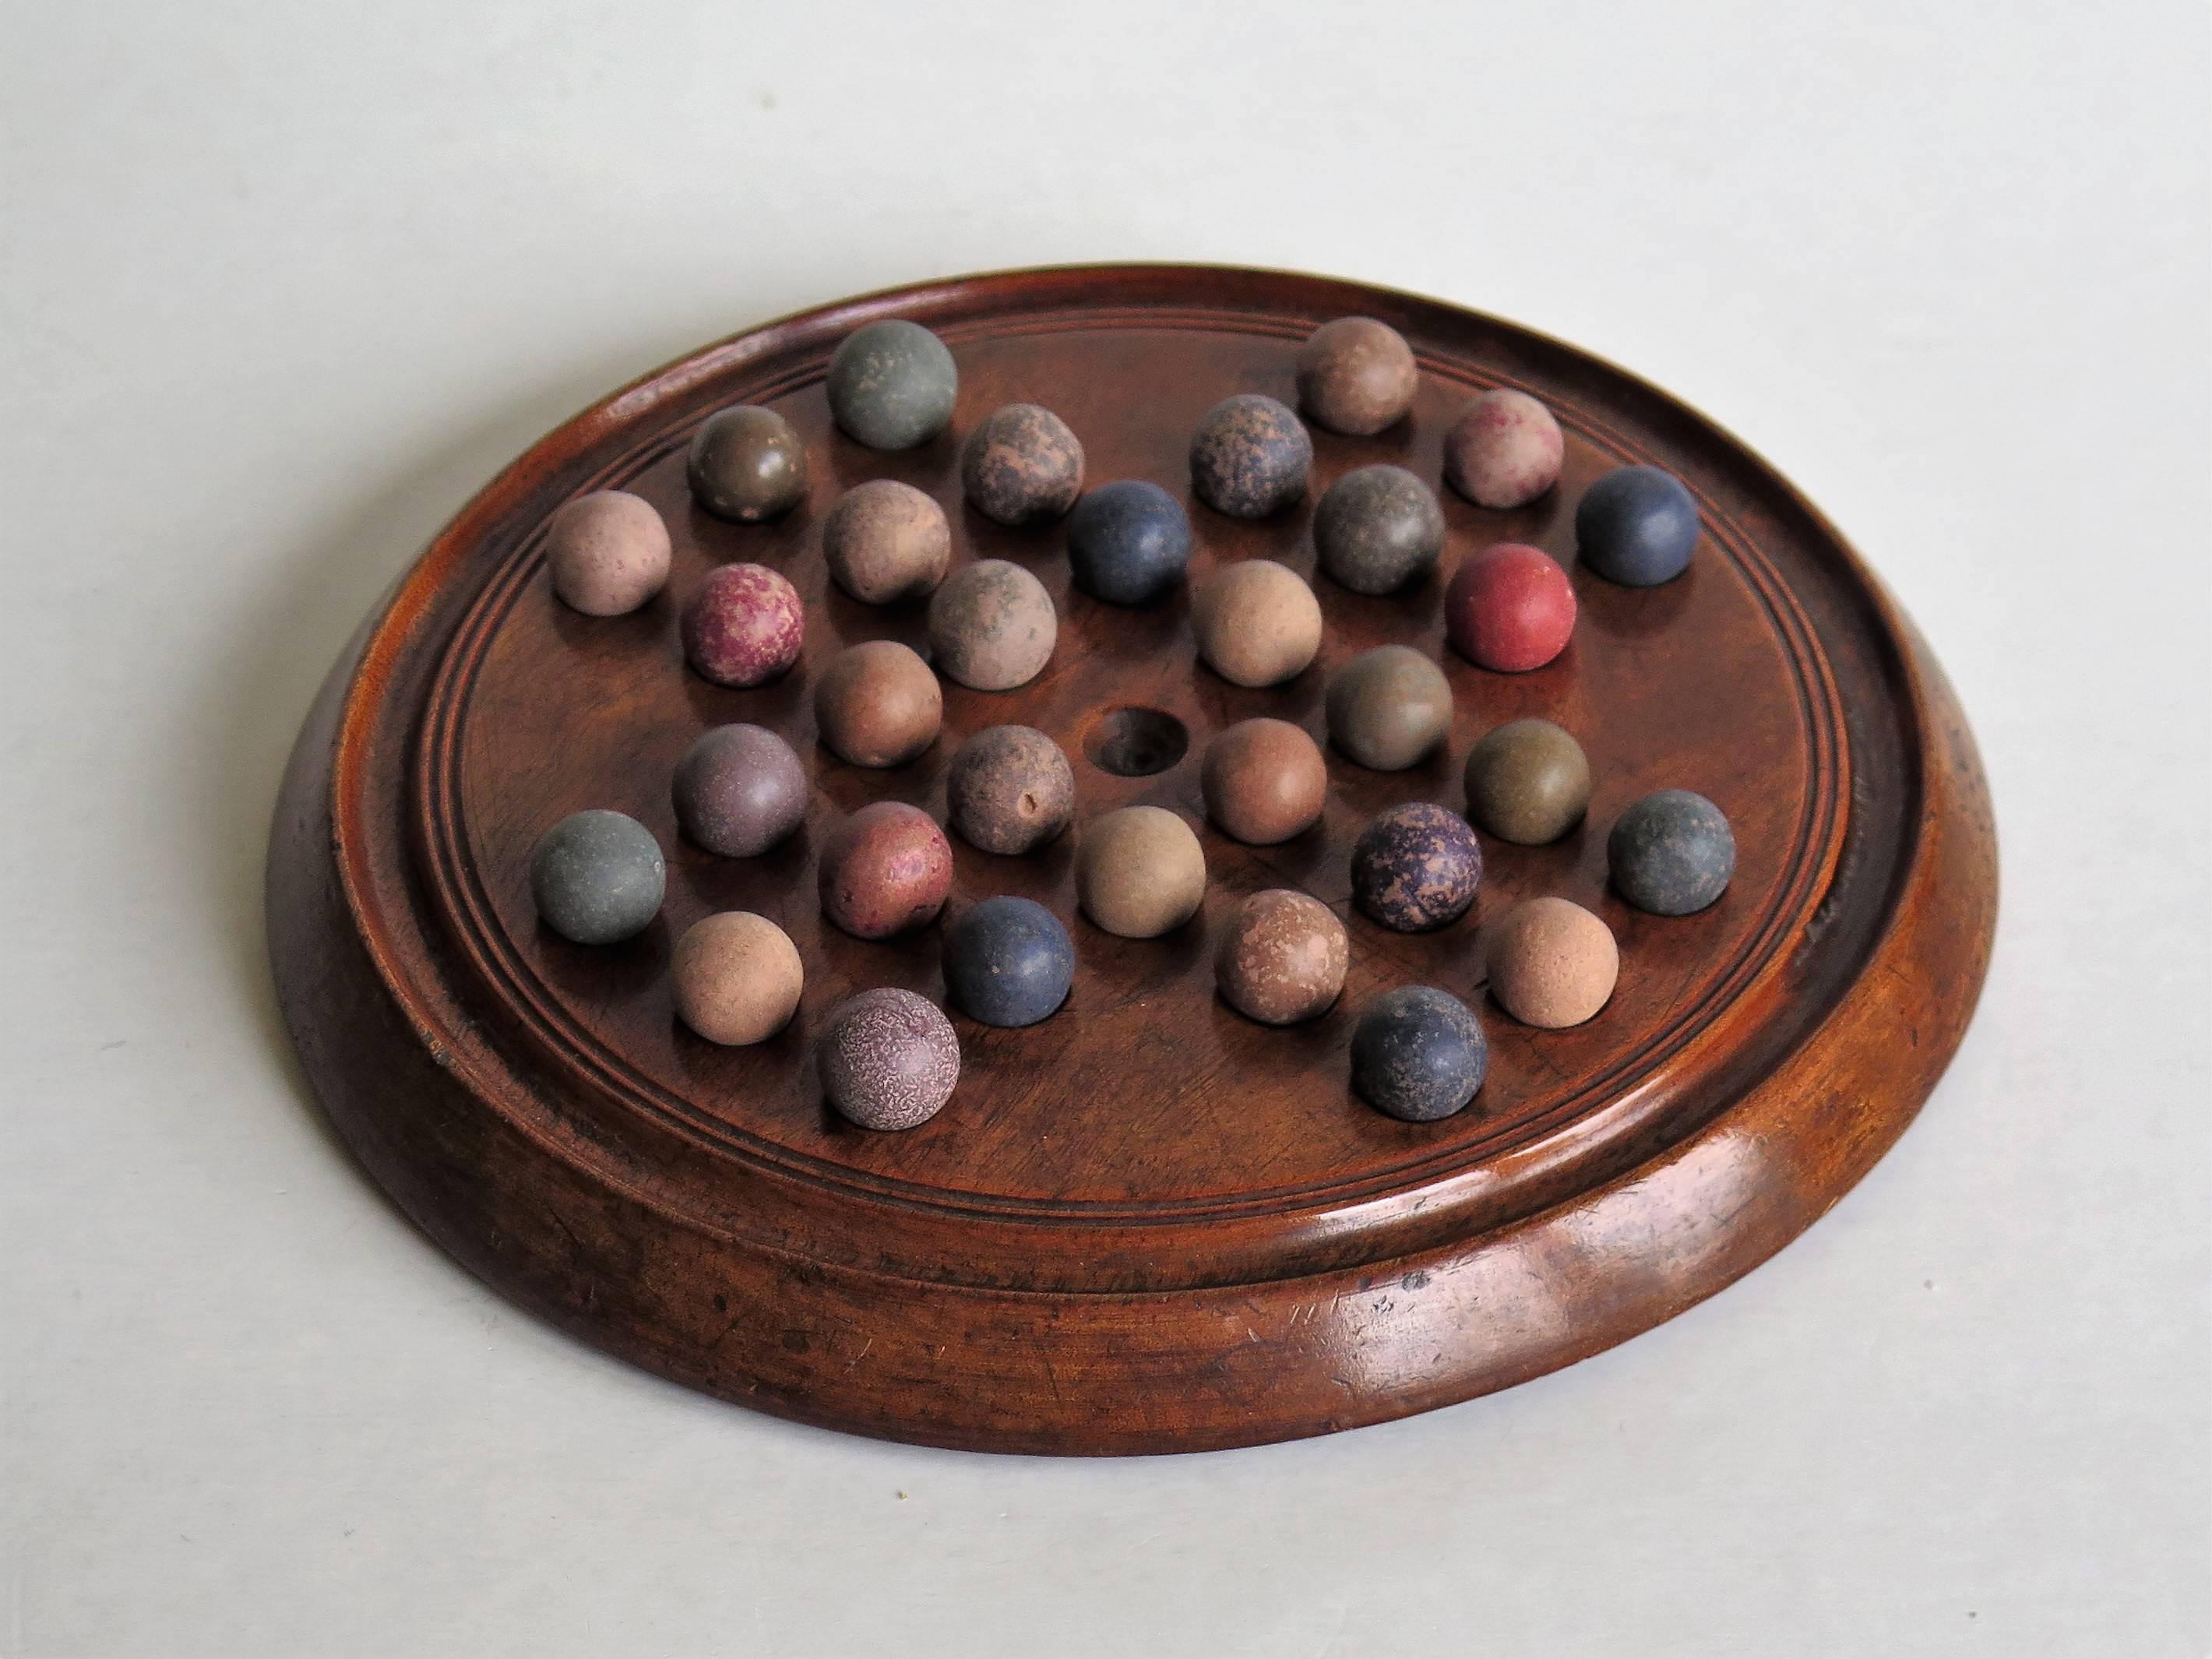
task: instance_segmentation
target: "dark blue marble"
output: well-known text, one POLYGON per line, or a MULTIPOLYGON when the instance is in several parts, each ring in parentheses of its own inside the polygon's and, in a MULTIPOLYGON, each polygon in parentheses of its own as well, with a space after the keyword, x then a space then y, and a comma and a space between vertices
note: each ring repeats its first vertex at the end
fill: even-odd
POLYGON ((1073 945, 1065 927, 1049 911, 1030 899, 1000 895, 984 900, 965 911, 945 933, 943 946, 943 970, 950 1000, 973 1018, 992 1026, 1018 1027, 1037 1023, 1053 1013, 1065 1000, 1072 982, 1074 963, 1073 945))
POLYGON ((1165 489, 1148 480, 1126 479, 1105 484, 1085 495, 1073 512, 1066 530, 1067 551, 1074 585, 1096 598, 1119 605, 1139 605, 1155 599, 1183 578, 1192 553, 1192 529, 1182 505, 1165 489))
POLYGON ((1687 567, 1699 536, 1698 508, 1689 491, 1673 474, 1652 466, 1625 466, 1605 474, 1587 489, 1577 506, 1575 522, 1579 562, 1611 581, 1631 586, 1653 586, 1672 580, 1687 567))
POLYGON ((611 810, 588 810, 567 817, 544 833, 533 848, 530 866, 531 890, 538 915, 549 927, 574 942, 587 945, 610 944, 630 938, 646 928, 659 913, 665 895, 665 869, 663 854, 652 833, 636 820, 611 810))
POLYGON ((1387 1115, 1410 1121, 1429 1121, 1452 1115, 1473 1100, 1487 1073, 1487 1041, 1473 1011, 1446 992, 1425 986, 1404 986, 1389 990, 1370 1002, 1360 1017, 1351 1045, 1352 1088, 1363 1099, 1387 1115))
POLYGON ((1620 814, 1607 839, 1608 869, 1614 886, 1629 902, 1649 913, 1680 916, 1703 909, 1717 901, 1733 878, 1736 849, 1728 818, 1714 803, 1696 793, 1678 789, 1659 792, 1638 801, 1620 814))

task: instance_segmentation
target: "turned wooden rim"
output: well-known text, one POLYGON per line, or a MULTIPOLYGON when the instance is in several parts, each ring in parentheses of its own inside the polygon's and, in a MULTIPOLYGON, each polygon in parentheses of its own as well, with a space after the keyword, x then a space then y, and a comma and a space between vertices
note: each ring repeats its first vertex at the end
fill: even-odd
MULTIPOLYGON (((713 386, 751 358, 814 337, 822 349, 783 377, 795 386, 819 374, 836 337, 872 316, 970 304, 1006 287, 1118 286, 1141 292, 1212 278, 1304 285, 1315 316, 1253 318, 1200 305, 1127 307, 1146 323, 1283 335, 1371 301, 1470 315, 1414 296, 1315 278, 1198 266, 1125 266, 995 274, 884 291, 755 329, 644 376, 544 438, 456 515, 337 664, 293 757, 270 852, 270 943, 281 994, 308 1073, 349 1142, 424 1228, 498 1287, 579 1334, 690 1383, 817 1423, 947 1445, 1064 1452, 1141 1452, 1253 1443, 1400 1416, 1510 1385, 1625 1340, 1732 1282, 1825 1212, 1903 1133, 1956 1048, 1978 996, 1996 920, 1996 845, 1985 781, 1957 700, 1911 622, 1826 516, 1734 437, 1626 372, 1534 333, 1483 318, 1481 324, 1577 357, 1701 425, 1764 489, 1810 526, 1872 617, 1905 725, 1914 793, 1872 941, 1845 984, 1743 1091, 1655 1155, 1544 1210, 1443 1244, 1307 1273, 1146 1291, 994 1288, 813 1259, 678 1205, 590 1145, 454 1024, 457 990, 418 981, 402 935, 450 933, 432 954, 465 982, 496 988, 548 1029, 542 1043, 573 1084, 612 1093, 717 1154, 890 1204, 1060 1223, 1207 1218, 1358 1200, 1515 1150, 1489 1144, 1419 1158, 1349 1183, 1139 1206, 1022 1200, 920 1187, 810 1159, 698 1115, 571 1030, 502 948, 455 836, 450 766, 472 657, 539 555, 533 536, 485 577, 447 641, 410 744, 412 885, 398 890, 366 848, 378 818, 369 769, 398 667, 456 566, 537 475, 571 462, 623 424, 713 386), (546 1264, 564 1248, 547 1224, 490 1231, 460 1172, 427 1164, 407 1126, 412 1114, 467 1114, 486 1136, 526 1146, 552 1182, 590 1188, 696 1259, 792 1285, 785 1343, 835 1328, 834 1309, 894 1295, 917 1326, 1045 1330, 1054 1340, 963 1350, 963 1403, 920 1406, 870 1374, 825 1366, 801 1389, 778 1379, 779 1358, 735 1322, 705 1354, 673 1332, 613 1328, 567 1297, 546 1264), (1152 1396, 1163 1384, 1190 1396, 1170 1413, 1152 1396), (393 1048, 395 1015, 415 1051, 393 1048)), ((1753 582, 1777 629, 1793 635, 1814 762, 1801 854, 1745 951, 1713 977, 1697 1014, 1724 1011, 1758 983, 1784 1002, 1785 946, 1811 949, 1846 840, 1853 768, 1838 690, 1810 618, 1747 532, 1710 511, 1707 532, 1753 582)), ((1519 1133, 1539 1137, 1601 1093, 1632 1091, 1662 1064, 1669 1030, 1519 1133)), ((1648 459, 1600 416, 1544 392, 1565 424, 1623 460, 1648 459)), ((686 426, 601 466, 601 482, 682 442, 686 426)), ((1512 382, 1424 352, 1425 371, 1474 386, 1512 382)), ((1049 330, 1064 313, 1042 303, 1016 327, 1049 330)), ((1086 326, 1125 313, 1081 307, 1086 326)))

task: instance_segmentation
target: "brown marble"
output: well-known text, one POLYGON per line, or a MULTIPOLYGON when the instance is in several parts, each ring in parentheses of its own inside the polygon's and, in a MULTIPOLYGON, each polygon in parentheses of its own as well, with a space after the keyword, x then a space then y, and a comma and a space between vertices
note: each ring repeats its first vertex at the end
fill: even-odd
POLYGON ((937 588, 950 568, 952 542, 946 516, 934 498, 906 483, 890 479, 875 479, 858 484, 841 495, 825 519, 823 533, 823 560, 834 580, 854 599, 871 605, 890 605, 925 599, 937 588))
POLYGON ((1419 386, 1419 366, 1408 344, 1396 331, 1372 318, 1349 315, 1323 324, 1309 337, 1298 357, 1297 374, 1300 407, 1308 416, 1331 430, 1349 436, 1370 436, 1395 423, 1408 413, 1419 386))
POLYGON ((824 744, 849 763, 869 769, 902 766, 925 751, 938 736, 943 713, 942 692, 936 675, 913 648, 895 641, 877 640, 850 646, 833 658, 817 681, 814 699, 817 729, 824 744))
POLYGON ((696 433, 689 453, 687 470, 691 493, 701 507, 719 517, 741 522, 759 522, 780 518, 805 498, 808 485, 808 461, 804 444, 793 425, 777 411, 758 405, 738 405, 711 415, 696 433))
POLYGON ((544 555, 554 592, 569 607, 591 616, 614 616, 638 610, 661 592, 668 580, 673 553, 666 524, 651 505, 635 495, 611 489, 592 492, 565 503, 549 519, 544 555))
POLYGON ((1349 961, 1348 937, 1343 922, 1321 902, 1301 892, 1273 888, 1249 896, 1239 904, 1224 931, 1215 955, 1216 985, 1223 999, 1245 1016, 1265 1024, 1286 1024, 1313 1018, 1328 1011, 1342 992, 1349 961))
POLYGON ((1518 904, 1491 927, 1487 937, 1486 959, 1490 994, 1504 1011, 1523 1024, 1548 1029, 1571 1027, 1589 1020, 1601 1010, 1614 991, 1620 963, 1612 930, 1595 914, 1559 896, 1540 896, 1518 904))
POLYGON ((1236 723, 1218 734, 1208 745, 1201 767, 1201 790, 1209 817, 1224 833, 1249 845, 1272 845, 1297 836, 1318 823, 1326 802, 1328 783, 1326 763, 1319 746, 1303 728, 1276 718, 1257 717, 1236 723))
POLYGON ((1048 734, 1026 726, 1000 725, 979 731, 961 744, 947 771, 946 791, 949 823, 954 831, 982 851, 1007 855, 1024 854, 1058 838, 1073 817, 1075 780, 1066 755, 1048 734))
POLYGON ((1231 564, 1216 573, 1199 588, 1194 602, 1193 622, 1200 658, 1218 674, 1236 684, 1254 688, 1277 684, 1298 674, 1311 664, 1320 647, 1323 624, 1320 606, 1310 586, 1288 567, 1271 560, 1254 559, 1231 564))
POLYGON ((712 1042, 729 1047, 763 1042, 787 1026, 799 1003, 805 978, 801 957, 787 934, 773 922, 749 911, 724 911, 706 915, 686 930, 676 945, 669 970, 678 1015, 693 1032, 712 1042))
POLYGON ((822 848, 817 871, 823 913, 840 928, 861 939, 886 939, 933 921, 950 893, 952 868, 951 848, 937 823, 921 809, 903 802, 881 799, 860 808, 833 830, 822 848))

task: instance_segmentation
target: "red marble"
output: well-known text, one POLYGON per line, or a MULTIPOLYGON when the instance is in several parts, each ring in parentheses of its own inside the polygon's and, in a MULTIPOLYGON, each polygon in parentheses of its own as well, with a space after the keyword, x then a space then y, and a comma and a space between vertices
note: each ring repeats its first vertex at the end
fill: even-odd
POLYGON ((1549 663, 1566 647, 1575 626, 1578 605, 1571 582, 1560 566, 1539 549, 1520 544, 1500 543, 1462 560, 1448 585, 1443 600, 1447 635, 1454 649, 1480 666, 1506 672, 1528 672, 1549 663))
POLYGON ((820 897, 824 915, 843 930, 862 939, 884 939, 925 925, 935 918, 949 896, 952 871, 952 854, 944 833, 929 814, 903 801, 876 801, 859 809, 830 832, 819 859, 820 897))

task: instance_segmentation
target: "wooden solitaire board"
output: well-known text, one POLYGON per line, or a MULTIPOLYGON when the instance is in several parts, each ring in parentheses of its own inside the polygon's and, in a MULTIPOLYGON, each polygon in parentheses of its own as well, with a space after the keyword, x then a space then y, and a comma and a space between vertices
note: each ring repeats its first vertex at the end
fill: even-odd
POLYGON ((1745 447, 1662 392, 1571 348, 1468 311, 1370 287, 1276 272, 1170 266, 1046 270, 941 282, 830 306, 715 344, 621 391, 544 439, 494 481, 428 549, 332 670, 290 763, 270 855, 270 944, 283 1003, 314 1089, 367 1169, 435 1239, 501 1291, 585 1339, 675 1379, 771 1412, 867 1433, 958 1447, 1063 1453, 1150 1453, 1266 1442, 1394 1418, 1506 1387, 1621 1341, 1729 1284, 1822 1214, 1897 1139, 1955 1050, 1977 998, 1995 921, 1995 841, 1985 785, 1957 702, 1912 626, 1822 517, 1745 447), (1413 344, 1424 376, 1412 417, 1367 441, 1316 431, 1313 496, 1350 467, 1387 459, 1437 483, 1450 531, 1439 577, 1382 599, 1314 577, 1328 626, 1320 662, 1284 687, 1240 690, 1195 664, 1187 596, 1124 611, 1071 590, 1060 525, 1001 528, 961 502, 958 443, 995 406, 1032 400, 1064 416, 1087 449, 1087 483, 1151 477, 1191 504, 1194 577, 1262 555, 1315 577, 1308 503, 1259 524, 1225 520, 1190 497, 1186 447, 1200 414, 1232 392, 1294 399, 1294 358, 1313 326, 1347 313, 1382 318, 1413 344), (944 769, 962 737, 1002 721, 1042 727, 1076 765, 1077 830, 1036 855, 998 858, 957 842, 951 914, 994 892, 1035 897, 1068 924, 1079 960, 1069 1003, 1042 1025, 1003 1031, 956 1016, 965 1071, 945 1109, 903 1134, 852 1128, 824 1106, 809 1051, 828 1009, 856 989, 897 984, 943 1000, 937 926, 888 943, 847 938, 818 915, 813 855, 840 814, 889 797, 944 815, 944 769), (956 556, 1015 559, 1042 578, 1061 615, 1058 648, 1037 682, 998 695, 946 684, 943 738, 904 769, 851 769, 815 742, 810 690, 830 653, 869 637, 923 642, 921 610, 864 607, 826 581, 819 528, 840 490, 882 476, 930 491, 951 517, 956 556), (1534 714, 1577 735, 1595 776, 1588 823, 1548 848, 1483 841, 1486 870, 1474 912, 1435 934, 1389 933, 1348 905, 1349 846, 1375 811, 1413 799, 1462 808, 1461 765, 1481 732, 1534 714), (1407 642, 1443 663, 1458 705, 1449 750, 1407 773, 1369 773, 1332 750, 1324 823, 1283 846, 1244 848, 1204 824, 1197 775, 1206 738, 1235 720, 1270 714, 1321 735, 1324 678, 1356 651, 1407 642), (1472 1108, 1431 1125, 1390 1120, 1350 1094, 1346 1050, 1358 1009, 1382 988, 1441 986, 1475 1007, 1492 1044, 1489 1078, 1472 1108), (1309 1026, 1261 1028, 1214 996, 1210 945, 1239 897, 1275 885, 1309 890, 1346 919, 1352 963, 1340 1004, 1309 1026), (574 946, 535 921, 526 860, 541 830, 583 807, 615 807, 653 830, 670 864, 662 917, 624 945, 574 946), (720 859, 680 839, 668 795, 676 760, 707 726, 742 719, 782 732, 816 780, 806 829, 761 859, 720 859), (1212 883, 1201 916, 1156 941, 1110 937, 1076 913, 1071 854, 1085 818, 1141 801, 1200 825, 1212 883), (808 983, 793 1026, 757 1048, 716 1048, 672 1018, 671 945, 700 915, 732 907, 768 915, 798 943, 808 983), (1547 892, 1593 908, 1619 936, 1621 979, 1599 1018, 1562 1032, 1517 1026, 1483 994, 1481 930, 1518 899, 1547 892), (1480 671, 1443 644, 1441 580, 1469 551, 1506 538, 1541 545, 1571 572, 1582 612, 1567 653, 1526 676, 1480 671), (832 428, 822 385, 830 350, 858 325, 895 315, 937 330, 961 370, 954 425, 924 448, 877 453, 832 428), (547 515, 577 493, 614 486, 641 494, 665 515, 677 550, 670 591, 635 615, 594 620, 553 599, 540 554, 547 515), (1632 799, 1670 786, 1710 795, 1734 822, 1740 864, 1720 903, 1683 919, 1641 915, 1606 886, 1604 832, 1632 799), (710 567, 741 558, 784 571, 808 604, 804 661, 778 684, 729 690, 686 670, 675 618, 710 567), (1574 565, 1573 503, 1598 473, 1631 461, 1673 470, 1699 499, 1705 534, 1687 574, 1657 589, 1617 587, 1574 565), (811 496, 774 526, 725 524, 690 505, 684 452, 705 416, 739 401, 778 408, 809 444, 811 496), (1471 395, 1502 385, 1541 397, 1567 434, 1561 484, 1527 509, 1486 512, 1440 488, 1441 436, 1471 395), (1121 776, 1086 759, 1164 714, 1188 732, 1188 752, 1153 775, 1121 776))

